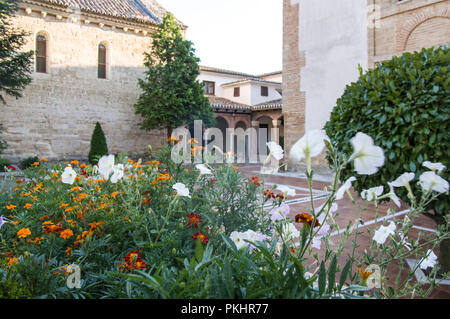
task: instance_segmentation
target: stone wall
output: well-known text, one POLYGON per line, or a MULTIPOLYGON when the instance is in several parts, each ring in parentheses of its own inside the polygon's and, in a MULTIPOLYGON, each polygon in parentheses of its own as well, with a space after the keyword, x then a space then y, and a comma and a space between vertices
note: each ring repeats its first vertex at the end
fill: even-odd
POLYGON ((140 93, 137 79, 143 77, 143 52, 150 50, 151 36, 151 29, 144 31, 125 24, 121 26, 107 21, 98 20, 93 23, 93 18, 74 17, 46 8, 45 13, 36 8, 22 8, 14 19, 14 25, 30 33, 29 40, 23 50, 35 50, 35 35, 42 34, 48 39, 48 73, 33 72, 33 81, 23 92, 23 97, 18 100, 8 97, 6 105, 0 105, 1 122, 5 130, 3 136, 10 146, 2 156, 15 161, 34 155, 45 157, 49 159, 74 158, 85 159, 89 151, 90 140, 96 121, 100 122, 105 133, 110 153, 118 153, 124 151, 145 154, 149 143, 155 148, 161 147, 164 141, 165 132, 158 131, 146 132, 138 128, 139 117, 134 114, 134 106, 140 93), (97 79, 98 47, 101 42, 107 47, 107 79, 97 79))
POLYGON ((420 50, 425 47, 437 46, 450 43, 450 0, 407 0, 403 1, 385 0, 368 0, 376 5, 378 11, 377 14, 379 19, 377 27, 373 29, 373 35, 369 37, 371 50, 369 56, 369 66, 374 67, 377 62, 390 59, 393 55, 400 55, 406 51, 413 51, 420 50))

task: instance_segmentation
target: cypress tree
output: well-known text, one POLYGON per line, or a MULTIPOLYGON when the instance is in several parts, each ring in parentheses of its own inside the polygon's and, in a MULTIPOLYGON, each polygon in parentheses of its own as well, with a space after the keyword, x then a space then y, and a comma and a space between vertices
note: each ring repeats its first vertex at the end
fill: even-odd
POLYGON ((89 163, 94 164, 92 165, 97 164, 99 159, 104 155, 108 155, 108 150, 105 136, 103 131, 99 122, 97 122, 91 138, 90 151, 88 157, 88 159, 89 163))

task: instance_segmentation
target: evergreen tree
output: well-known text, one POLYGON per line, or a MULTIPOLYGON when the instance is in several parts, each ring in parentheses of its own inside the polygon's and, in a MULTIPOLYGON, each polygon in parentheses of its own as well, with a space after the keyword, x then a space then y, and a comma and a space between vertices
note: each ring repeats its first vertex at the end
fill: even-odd
POLYGON ((204 95, 203 84, 196 80, 200 73, 198 64, 199 60, 194 54, 194 50, 192 42, 184 40, 179 27, 173 15, 168 13, 154 34, 150 53, 145 53, 145 65, 147 69, 145 79, 139 81, 142 92, 135 107, 136 114, 140 114, 143 118, 140 127, 145 130, 160 129, 167 129, 169 137, 173 129, 183 125, 192 125, 194 120, 202 120, 204 125, 208 127, 215 124, 214 114, 208 100, 204 95))
POLYGON ((11 26, 10 18, 18 8, 19 0, 0 0, 0 101, 5 102, 3 93, 17 98, 21 97, 21 92, 31 81, 31 68, 33 51, 25 52, 19 52, 26 40, 26 33, 11 26))
POLYGON ((108 155, 108 151, 106 139, 103 131, 99 122, 97 122, 91 138, 90 151, 88 157, 88 159, 89 163, 94 164, 92 165, 97 164, 99 159, 104 155, 108 155))

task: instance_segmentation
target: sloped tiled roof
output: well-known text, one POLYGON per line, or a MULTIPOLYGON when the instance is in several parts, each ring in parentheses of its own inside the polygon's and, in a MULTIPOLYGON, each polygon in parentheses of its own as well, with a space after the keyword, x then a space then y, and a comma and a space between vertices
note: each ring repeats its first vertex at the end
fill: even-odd
POLYGON ((274 100, 258 104, 253 106, 252 109, 253 110, 255 111, 259 110, 276 109, 281 109, 283 105, 282 99, 276 99, 278 100, 274 100))
POLYGON ((248 78, 252 78, 256 76, 250 74, 234 71, 223 69, 205 66, 200 66, 200 71, 212 72, 226 74, 232 75, 245 77, 248 78))
POLYGON ((218 109, 228 110, 249 111, 259 111, 268 110, 281 109, 283 104, 282 103, 282 99, 280 99, 258 104, 253 106, 239 103, 223 98, 215 96, 207 96, 209 100, 212 107, 218 109))
MULTIPOLYGON (((78 9, 82 12, 90 13, 140 22, 150 24, 159 24, 164 17, 167 11, 154 0, 21 0, 25 3, 41 3, 59 6, 65 8, 78 9)), ((180 21, 180 25, 185 28, 185 27, 180 21)))
POLYGON ((283 83, 279 82, 269 81, 258 78, 247 78, 245 79, 239 80, 227 83, 222 84, 221 86, 233 86, 239 84, 250 82, 258 82, 264 84, 280 85, 283 83))
POLYGON ((215 96, 207 96, 209 100, 212 107, 215 108, 221 109, 236 110, 247 111, 251 111, 251 107, 252 106, 239 103, 223 98, 215 96))

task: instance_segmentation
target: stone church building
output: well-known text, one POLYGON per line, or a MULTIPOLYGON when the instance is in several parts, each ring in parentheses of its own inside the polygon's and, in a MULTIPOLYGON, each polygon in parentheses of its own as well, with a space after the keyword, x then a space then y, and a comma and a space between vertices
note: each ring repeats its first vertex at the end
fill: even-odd
POLYGON ((375 67, 376 63, 390 59, 407 51, 415 51, 427 47, 450 44, 450 0, 283 0, 283 105, 285 145, 288 150, 307 130, 323 128, 337 100, 343 93, 347 85, 359 78, 358 64, 365 70, 375 67))
MULTIPOLYGON (((10 145, 4 152, 3 156, 16 162, 28 156, 44 156, 49 159, 74 158, 86 158, 89 151, 91 135, 97 121, 101 123, 107 139, 109 151, 116 154, 122 151, 144 153, 149 143, 157 148, 165 142, 165 133, 158 131, 146 132, 138 128, 139 119, 134 113, 134 105, 140 93, 137 79, 144 77, 143 52, 150 50, 151 36, 156 27, 165 15, 166 11, 154 0, 104 0, 100 1, 72 0, 23 0, 12 24, 31 34, 23 50, 37 50, 32 73, 33 81, 23 92, 23 97, 19 99, 6 97, 6 105, 1 105, 1 122, 5 128, 2 137, 10 145)), ((185 26, 180 23, 185 31, 185 26)))

